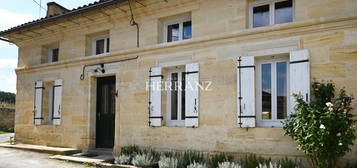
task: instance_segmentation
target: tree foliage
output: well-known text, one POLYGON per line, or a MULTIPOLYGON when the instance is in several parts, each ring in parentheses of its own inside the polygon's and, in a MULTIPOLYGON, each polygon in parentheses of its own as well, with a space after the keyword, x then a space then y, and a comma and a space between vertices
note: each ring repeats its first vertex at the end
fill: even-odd
POLYGON ((297 104, 295 107, 295 112, 289 118, 284 121, 284 129, 287 135, 291 136, 296 142, 299 150, 303 151, 308 157, 310 157, 315 167, 322 168, 330 168, 334 167, 338 158, 344 156, 346 152, 350 151, 350 148, 353 144, 353 140, 356 138, 354 134, 354 122, 351 114, 352 106, 351 108, 352 97, 348 95, 344 89, 341 89, 335 96, 335 85, 331 82, 324 83, 314 82, 312 85, 312 92, 313 98, 310 103, 306 103, 301 95, 297 94, 293 95, 295 97, 297 104))
POLYGON ((13 104, 15 104, 15 100, 16 96, 15 94, 10 92, 6 92, 0 91, 0 103, 13 104))

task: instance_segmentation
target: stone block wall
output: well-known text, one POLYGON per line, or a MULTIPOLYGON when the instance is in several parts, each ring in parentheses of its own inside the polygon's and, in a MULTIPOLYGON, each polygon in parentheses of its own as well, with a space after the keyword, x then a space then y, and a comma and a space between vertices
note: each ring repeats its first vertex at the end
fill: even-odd
POLYGON ((14 130, 14 123, 15 113, 15 109, 5 108, 0 108, 0 130, 8 131, 9 130, 14 130))
MULTIPOLYGON (((253 153, 272 156, 303 156, 302 152, 296 150, 296 146, 290 137, 285 136, 282 128, 267 128, 259 127, 247 129, 239 128, 236 123, 236 87, 236 61, 238 56, 248 56, 267 57, 277 55, 287 55, 291 50, 308 49, 310 53, 311 77, 317 80, 333 80, 339 88, 345 87, 348 93, 357 95, 357 19, 356 11, 357 1, 351 0, 321 0, 314 2, 307 0, 296 0, 295 5, 296 14, 294 23, 269 26, 251 29, 247 27, 247 5, 253 0, 177 0, 137 9, 136 18, 141 26, 140 40, 142 47, 136 48, 136 30, 128 24, 128 16, 117 9, 107 10, 114 15, 104 19, 99 13, 92 13, 93 18, 97 18, 96 22, 89 23, 85 22, 79 26, 44 37, 39 37, 36 43, 25 41, 20 43, 19 69, 17 71, 17 99, 15 127, 17 141, 43 145, 73 147, 86 150, 95 146, 95 77, 116 75, 118 94, 116 106, 115 151, 119 152, 120 147, 129 145, 150 146, 154 148, 183 150, 188 149, 213 152, 217 151, 241 153, 253 153), (199 127, 193 128, 164 126, 155 128, 148 126, 148 94, 146 87, 150 67, 189 62, 198 62, 200 67, 200 81, 212 81, 212 92, 200 92, 199 127), (39 80, 51 80, 58 78, 63 79, 63 104, 61 126, 47 125, 33 126, 33 113, 34 81, 39 80), (191 12, 193 24, 193 39, 166 44, 159 43, 159 19, 186 12, 191 12), (111 40, 111 53, 99 56, 85 56, 86 35, 109 30, 111 40), (91 75, 87 71, 85 80, 79 80, 83 65, 132 58, 137 56, 138 59, 110 65, 112 69, 105 74, 91 75), (41 45, 60 40, 60 62, 40 65, 41 45), (332 10, 332 6, 337 8, 332 10)), ((357 146, 355 145, 345 158, 352 159, 357 158, 357 146)), ((352 106, 357 109, 356 100, 352 106)))

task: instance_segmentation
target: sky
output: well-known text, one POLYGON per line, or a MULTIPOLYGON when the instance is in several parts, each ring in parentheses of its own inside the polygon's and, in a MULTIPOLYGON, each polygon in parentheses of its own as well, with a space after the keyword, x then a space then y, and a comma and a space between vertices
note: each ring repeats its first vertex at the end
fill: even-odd
MULTIPOLYGON (((63 6, 68 9, 72 9, 86 4, 94 2, 96 0, 13 0, 9 1, 5 1, 0 4, 0 31, 19 25, 23 23, 37 19, 41 17, 45 17, 46 11, 40 8, 38 4, 41 4, 42 7, 46 9, 47 7, 47 2, 55 2, 63 6)), ((16 45, 12 44, 2 41, 0 41, 0 91, 3 91, 16 93, 16 78, 15 69, 17 65, 18 49, 16 45)))

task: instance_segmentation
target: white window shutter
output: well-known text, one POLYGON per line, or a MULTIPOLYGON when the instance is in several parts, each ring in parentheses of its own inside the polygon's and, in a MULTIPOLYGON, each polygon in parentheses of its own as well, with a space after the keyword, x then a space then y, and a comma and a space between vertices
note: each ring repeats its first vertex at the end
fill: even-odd
POLYGON ((238 61, 237 72, 237 92, 238 94, 237 101, 238 123, 237 121, 238 126, 246 128, 247 127, 255 127, 256 125, 255 102, 255 70, 254 59, 253 55, 248 57, 239 57, 238 61))
POLYGON ((53 88, 54 95, 53 99, 53 114, 52 112, 53 125, 60 125, 61 123, 61 119, 62 105, 62 79, 56 79, 53 88))
POLYGON ((41 125, 43 119, 42 114, 42 93, 44 88, 43 86, 43 82, 41 81, 36 81, 35 83, 35 87, 34 104, 34 124, 37 125, 41 125))
POLYGON ((199 108, 199 64, 197 63, 189 63, 191 64, 186 64, 186 68, 185 72, 186 78, 186 82, 185 87, 186 85, 185 96, 185 110, 186 108, 185 115, 185 126, 188 127, 198 127, 198 120, 199 114, 198 116, 199 108))
POLYGON ((149 125, 152 126, 161 126, 162 124, 162 118, 163 120, 161 109, 161 84, 163 76, 162 77, 161 67, 153 67, 150 69, 149 84, 149 125))
MULTIPOLYGON (((306 102, 309 102, 310 96, 310 68, 309 57, 309 53, 307 49, 303 49, 305 50, 291 51, 290 54, 290 95, 294 93, 298 94, 300 93, 304 98, 306 102)), ((293 96, 289 96, 290 98, 289 108, 290 113, 294 112, 296 110, 294 110, 296 103, 295 99, 293 96)))

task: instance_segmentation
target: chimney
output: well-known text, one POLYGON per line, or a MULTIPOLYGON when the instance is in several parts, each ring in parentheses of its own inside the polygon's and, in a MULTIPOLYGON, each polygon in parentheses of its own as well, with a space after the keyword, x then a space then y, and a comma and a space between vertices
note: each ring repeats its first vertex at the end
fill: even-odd
POLYGON ((51 2, 47 3, 47 13, 46 17, 49 17, 55 15, 63 14, 69 11, 69 10, 55 2, 51 2))

